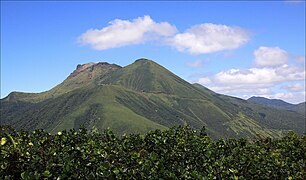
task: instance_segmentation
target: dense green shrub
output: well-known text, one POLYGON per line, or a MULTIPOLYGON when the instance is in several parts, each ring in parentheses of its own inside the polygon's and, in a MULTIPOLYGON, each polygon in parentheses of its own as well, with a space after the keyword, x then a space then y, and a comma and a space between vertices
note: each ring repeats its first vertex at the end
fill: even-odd
POLYGON ((42 130, 37 130, 31 133, 23 131, 16 131, 10 128, 1 126, 1 134, 0 179, 65 179, 69 178, 76 179, 174 179, 306 179, 306 137, 291 133, 281 139, 259 139, 251 141, 244 139, 231 139, 214 141, 207 136, 204 130, 198 132, 188 127, 174 127, 164 131, 157 130, 151 131, 146 134, 134 134, 118 137, 108 129, 101 133, 93 131, 89 132, 85 129, 63 131, 53 135, 42 130))

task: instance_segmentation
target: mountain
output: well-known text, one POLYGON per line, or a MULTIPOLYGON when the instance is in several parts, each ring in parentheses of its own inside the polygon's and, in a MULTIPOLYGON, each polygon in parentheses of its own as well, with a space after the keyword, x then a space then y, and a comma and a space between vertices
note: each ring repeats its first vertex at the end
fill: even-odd
POLYGON ((305 107, 305 102, 297 104, 292 104, 279 99, 270 99, 262 97, 252 97, 248 99, 249 102, 253 102, 267 106, 284 110, 290 111, 294 111, 305 115, 306 112, 305 107))
POLYGON ((254 97, 254 96, 250 98, 249 97, 248 101, 256 102, 257 103, 266 105, 276 107, 287 107, 293 105, 291 104, 279 99, 270 99, 262 97, 254 97))
POLYGON ((81 124, 88 128, 96 127, 99 131, 109 127, 118 134, 144 132, 154 129, 164 129, 177 125, 189 125, 196 129, 201 129, 204 125, 208 134, 214 138, 251 137, 257 136, 280 137, 290 130, 300 133, 304 133, 304 125, 305 115, 294 112, 289 112, 264 106, 260 104, 216 93, 198 84, 191 84, 187 82, 153 61, 145 59, 140 59, 127 66, 123 67, 103 62, 78 65, 75 71, 70 74, 62 83, 48 91, 40 93, 29 93, 13 92, 1 101, 1 124, 9 124, 16 128, 22 128, 30 131, 41 127, 53 133, 64 129, 79 128, 81 124))

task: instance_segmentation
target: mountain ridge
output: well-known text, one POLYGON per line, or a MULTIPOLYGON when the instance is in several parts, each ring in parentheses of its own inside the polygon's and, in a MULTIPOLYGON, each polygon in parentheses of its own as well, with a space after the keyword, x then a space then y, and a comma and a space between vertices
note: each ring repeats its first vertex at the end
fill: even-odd
POLYGON ((294 112, 286 113, 274 108, 267 108, 259 104, 236 98, 219 94, 212 91, 198 84, 191 84, 171 72, 153 61, 142 58, 127 66, 123 67, 117 65, 93 63, 77 66, 78 71, 73 76, 69 76, 60 84, 46 92, 34 94, 13 93, 1 100, 1 124, 9 124, 16 128, 24 128, 28 130, 33 130, 37 128, 42 128, 54 133, 63 129, 78 128, 83 124, 88 128, 96 127, 99 131, 109 127, 119 134, 130 133, 139 133, 154 129, 163 129, 179 125, 189 125, 197 130, 205 126, 208 134, 214 138, 231 137, 254 137, 258 134, 269 137, 280 137, 290 130, 303 133, 303 124, 305 116, 294 112))
POLYGON ((247 99, 247 100, 256 102, 260 103, 262 102, 264 104, 269 104, 277 106, 283 106, 294 105, 292 104, 280 99, 271 99, 263 97, 257 96, 253 96, 247 99))
POLYGON ((264 105, 270 107, 276 108, 284 110, 293 111, 297 112, 301 114, 305 114, 306 112, 306 105, 305 107, 306 102, 303 102, 296 104, 289 103, 280 99, 270 99, 263 97, 256 97, 254 96, 250 98, 249 97, 248 101, 253 102, 264 105))

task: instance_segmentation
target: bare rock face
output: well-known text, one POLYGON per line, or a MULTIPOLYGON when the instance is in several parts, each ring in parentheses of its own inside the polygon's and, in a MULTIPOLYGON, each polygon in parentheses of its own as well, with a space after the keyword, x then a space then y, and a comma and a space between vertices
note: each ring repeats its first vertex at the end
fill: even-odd
POLYGON ((77 74, 94 65, 98 63, 92 62, 89 63, 84 64, 80 65, 82 64, 78 64, 76 70, 72 73, 76 73, 77 74))
POLYGON ((106 62, 89 62, 91 63, 82 64, 78 64, 75 70, 69 75, 68 79, 74 77, 80 73, 90 68, 91 68, 92 71, 95 67, 100 66, 104 66, 117 67, 121 67, 115 64, 110 64, 106 62))

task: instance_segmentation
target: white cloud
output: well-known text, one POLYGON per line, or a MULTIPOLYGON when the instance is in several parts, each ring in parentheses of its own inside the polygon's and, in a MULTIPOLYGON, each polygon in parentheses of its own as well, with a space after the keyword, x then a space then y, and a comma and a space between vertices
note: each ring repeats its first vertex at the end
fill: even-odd
POLYGON ((129 45, 134 44, 138 44, 143 43, 146 41, 157 39, 157 38, 167 36, 173 36, 177 31, 176 27, 166 22, 157 23, 152 20, 150 16, 145 16, 143 17, 139 17, 131 21, 118 19, 114 20, 109 23, 110 25, 101 29, 91 29, 81 35, 78 39, 81 44, 87 44, 91 45, 93 49, 101 50, 129 45))
POLYGON ((196 68, 202 67, 204 63, 204 60, 196 60, 198 61, 187 62, 187 66, 191 67, 196 68))
POLYGON ((297 62, 305 63, 305 56, 295 56, 291 55, 284 50, 278 47, 266 47, 262 46, 254 51, 255 61, 255 67, 244 69, 230 69, 218 72, 214 74, 198 74, 201 76, 193 76, 192 82, 201 84, 218 93, 236 96, 242 98, 247 98, 253 96, 261 96, 263 97, 281 99, 293 103, 297 103, 305 101, 305 85, 306 73, 304 64, 296 63, 297 62))
POLYGON ((280 98, 283 94, 284 99, 292 102, 299 99, 301 95, 293 91, 301 91, 301 85, 288 86, 286 90, 289 91, 282 94, 279 92, 275 93, 271 90, 275 87, 284 83, 299 81, 304 81, 306 73, 305 69, 301 68, 291 65, 284 65, 277 67, 272 67, 241 69, 231 69, 220 72, 214 75, 208 76, 203 76, 199 78, 196 82, 201 84, 216 92, 240 97, 248 97, 256 95, 271 98, 280 98), (292 98, 291 96, 289 93, 292 93, 292 98))
POLYGON ((186 51, 192 54, 202 54, 215 52, 225 50, 235 49, 248 42, 250 38, 249 33, 245 30, 241 28, 237 27, 232 27, 224 25, 215 24, 209 23, 204 24, 196 25, 186 30, 186 32, 177 34, 172 38, 168 38, 168 44, 174 47, 180 51, 186 51))
POLYGON ((276 92, 272 89, 273 85, 268 86, 264 88, 264 85, 260 86, 255 86, 257 85, 251 86, 238 85, 228 86, 215 86, 211 83, 207 85, 206 86, 206 87, 216 92, 223 94, 225 94, 238 97, 245 99, 247 99, 253 96, 257 96, 264 97, 271 99, 281 99, 287 102, 295 104, 296 103, 304 102, 305 100, 305 91, 281 92, 276 92))
POLYGON ((295 66, 284 65, 276 68, 261 68, 239 69, 231 69, 226 71, 222 71, 216 74, 214 78, 214 82, 216 83, 225 84, 253 84, 257 84, 255 85, 262 84, 272 84, 282 82, 292 81, 303 80, 305 79, 305 70, 301 68, 299 68, 295 66))
POLYGON ((305 89, 305 83, 304 85, 297 83, 298 84, 294 84, 283 86, 282 85, 282 89, 285 89, 291 91, 301 91, 305 89))
POLYGON ((177 33, 176 27, 166 22, 156 22, 149 16, 145 16, 130 20, 126 20, 116 19, 110 22, 109 25, 100 29, 90 29, 78 37, 78 42, 83 45, 90 45, 93 49, 102 50, 120 47, 128 45, 139 44, 154 40, 162 43, 166 45, 175 47, 177 50, 191 53, 192 54, 203 54, 217 52, 219 51, 236 49, 249 41, 250 37, 250 33, 246 30, 239 27, 228 26, 224 25, 208 23, 200 24, 193 26, 185 31, 184 33, 177 33))
POLYGON ((254 51, 255 61, 256 65, 262 67, 270 67, 282 65, 286 63, 289 57, 288 53, 284 50, 278 47, 267 47, 261 46, 256 50, 254 51))

